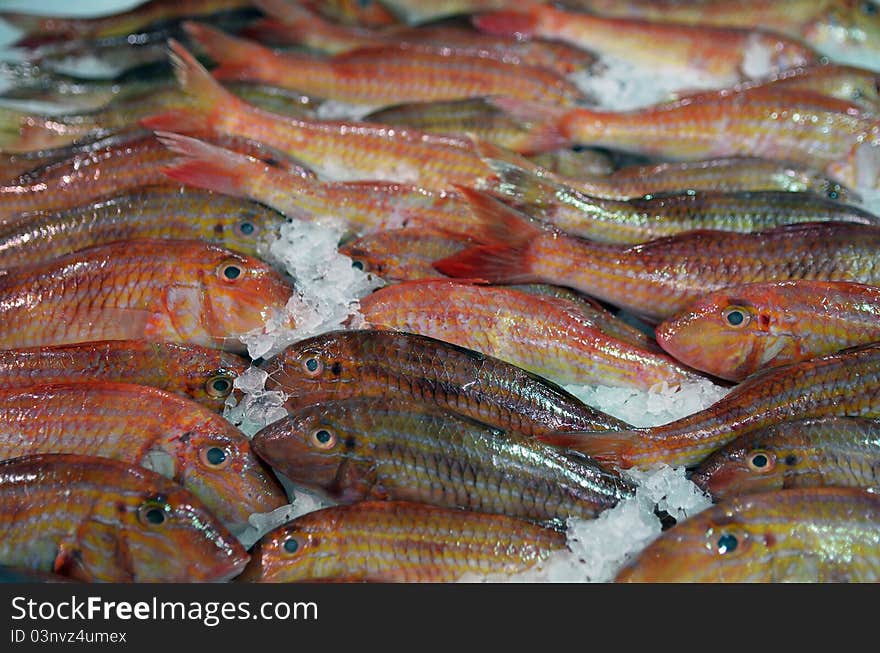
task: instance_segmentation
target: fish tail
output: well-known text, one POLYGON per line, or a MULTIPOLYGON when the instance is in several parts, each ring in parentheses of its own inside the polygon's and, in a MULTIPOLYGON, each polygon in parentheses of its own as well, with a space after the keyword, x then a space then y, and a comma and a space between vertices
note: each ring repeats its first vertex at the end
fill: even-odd
POLYGON ((493 195, 504 198, 518 205, 525 205, 539 207, 555 205, 555 194, 559 187, 555 182, 542 175, 547 172, 527 160, 518 161, 496 146, 479 144, 477 150, 483 160, 496 173, 498 180, 490 190, 493 195))
POLYGON ((476 240, 487 244, 465 250, 454 255, 434 262, 433 267, 446 276, 479 280, 490 283, 525 283, 535 280, 529 268, 529 243, 543 232, 529 218, 488 195, 468 188, 456 188, 470 204, 475 221, 472 237, 476 240))
POLYGON ((480 14, 472 17, 472 24, 480 31, 489 34, 500 36, 513 36, 520 39, 533 37, 538 27, 538 21, 536 16, 518 11, 503 10, 480 14))
POLYGON ((539 146, 551 149, 557 149, 573 145, 572 140, 564 128, 565 119, 569 113, 569 109, 558 106, 506 96, 488 98, 489 103, 530 130, 533 139, 539 146))
POLYGON ((608 464, 624 469, 628 469, 634 465, 633 456, 636 445, 640 440, 640 433, 636 430, 620 430, 618 431, 572 432, 562 432, 538 436, 540 440, 545 443, 556 447, 575 450, 592 458, 603 464, 608 464))
POLYGON ((182 24, 188 35, 202 47, 211 59, 219 64, 211 71, 215 79, 250 79, 256 77, 263 68, 262 63, 274 56, 271 50, 251 41, 231 36, 220 30, 201 23, 187 21, 182 24))
POLYGON ((247 178, 251 161, 247 156, 184 135, 159 131, 156 135, 159 141, 167 148, 180 156, 172 165, 163 169, 165 175, 184 184, 201 188, 236 197, 248 197, 244 182, 247 178))
POLYGON ((222 86, 195 58, 187 49, 174 39, 169 39, 170 58, 178 83, 191 100, 191 104, 188 108, 172 110, 142 119, 140 124, 151 129, 172 132, 209 133, 213 132, 212 123, 217 116, 221 116, 240 104, 239 100, 222 86))

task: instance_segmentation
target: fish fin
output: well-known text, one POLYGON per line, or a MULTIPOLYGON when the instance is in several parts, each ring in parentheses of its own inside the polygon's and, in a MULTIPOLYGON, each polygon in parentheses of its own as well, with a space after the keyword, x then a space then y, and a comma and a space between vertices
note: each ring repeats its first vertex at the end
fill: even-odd
POLYGON ((363 462, 357 462, 346 458, 340 465, 337 471, 334 495, 344 503, 367 500, 383 500, 387 498, 387 492, 383 493, 381 488, 377 488, 378 474, 376 466, 363 462))
POLYGON ((545 232, 551 233, 555 231, 552 226, 541 222, 507 205, 485 192, 462 186, 453 185, 466 201, 474 217, 474 224, 472 238, 488 245, 501 245, 520 246, 545 232))
POLYGON ((609 464, 624 469, 632 467, 631 455, 634 445, 639 439, 639 430, 620 430, 617 431, 560 432, 538 436, 540 440, 547 444, 564 449, 570 449, 585 455, 602 464, 609 464))
POLYGON ((501 36, 511 36, 522 40, 534 36, 538 23, 537 18, 532 15, 518 11, 504 10, 479 14, 472 17, 471 21, 475 28, 484 33, 501 36))
POLYGON ((497 197, 502 197, 511 201, 516 205, 546 208, 557 205, 556 194, 561 188, 559 184, 542 176, 540 170, 528 170, 504 160, 482 158, 498 176, 499 180, 489 191, 497 197))
POLYGON ((286 26, 291 27, 306 26, 319 22, 326 22, 318 15, 306 7, 297 3, 292 3, 285 0, 253 0, 252 4, 268 16, 270 16, 286 26))
POLYGON ((461 277, 481 279, 488 283, 526 283, 536 281, 533 275, 528 271, 525 259, 525 247, 512 247, 504 245, 474 247, 449 257, 435 261, 432 266, 439 272, 450 277, 461 277))
POLYGON ((163 169, 163 173, 170 178, 188 185, 194 186, 236 197, 248 197, 244 182, 248 175, 250 166, 255 163, 259 168, 263 165, 250 157, 184 135, 158 131, 155 136, 167 148, 181 157, 170 166, 163 169))
POLYGON ((183 26, 187 34, 219 65, 210 72, 215 79, 226 80, 244 80, 257 78, 264 67, 263 62, 274 60, 275 54, 269 49, 252 41, 235 37, 208 25, 191 21, 184 21, 183 26))
POLYGON ((508 96, 493 96, 487 98, 487 102, 525 126, 528 125, 540 131, 541 139, 546 142, 555 144, 553 149, 575 145, 570 137, 562 127, 564 119, 571 109, 508 96))
POLYGON ((228 112, 230 108, 240 105, 241 101, 222 86, 195 58, 187 49, 174 39, 169 39, 169 55, 178 83, 193 103, 190 108, 173 110, 142 119, 139 123, 148 128, 157 130, 195 133, 211 133, 214 117, 228 112))
POLYGON ((87 572, 83 563, 81 550, 75 545, 65 542, 61 542, 58 547, 58 552, 54 561, 52 571, 57 574, 65 577, 84 582, 89 582, 93 580, 92 575, 87 572))

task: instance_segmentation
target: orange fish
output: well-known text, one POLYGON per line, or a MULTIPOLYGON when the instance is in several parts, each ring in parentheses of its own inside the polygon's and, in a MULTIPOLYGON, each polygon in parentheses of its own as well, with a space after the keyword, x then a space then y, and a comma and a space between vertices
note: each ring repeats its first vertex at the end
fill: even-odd
POLYGON ((105 339, 140 339, 182 342, 222 348, 234 352, 246 351, 239 337, 254 329, 262 329, 271 312, 280 312, 294 291, 290 284, 264 262, 198 241, 143 239, 110 243, 83 250, 50 261, 6 270, 0 279, 0 345, 5 348, 72 343, 105 339))

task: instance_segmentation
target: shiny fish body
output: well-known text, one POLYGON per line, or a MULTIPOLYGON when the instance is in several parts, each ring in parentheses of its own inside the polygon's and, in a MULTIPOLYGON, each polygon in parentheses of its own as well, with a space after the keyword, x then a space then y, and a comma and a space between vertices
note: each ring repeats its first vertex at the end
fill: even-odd
POLYGON ((555 551, 565 548, 565 534, 514 518, 405 502, 362 502, 356 504, 327 508, 309 513, 267 534, 253 549, 252 560, 239 580, 255 582, 345 581, 403 582, 452 582, 466 575, 513 574, 533 567, 555 551))
POLYGON ((693 231, 630 246, 599 243, 565 234, 541 225, 526 222, 523 215, 496 201, 476 193, 464 191, 486 223, 495 224, 496 245, 475 247, 434 263, 436 269, 447 276, 483 280, 494 283, 543 283, 566 286, 629 311, 650 321, 660 321, 678 313, 708 292, 748 283, 804 279, 824 281, 849 281, 872 285, 880 283, 880 268, 877 264, 880 227, 851 223, 829 222, 788 225, 761 232, 744 234, 714 230, 693 231))
POLYGON ((356 105, 379 106, 409 102, 451 100, 485 96, 502 95, 569 106, 584 97, 574 84, 561 75, 544 68, 439 50, 390 45, 360 49, 327 58, 276 51, 249 40, 230 36, 219 30, 197 23, 186 23, 188 32, 220 66, 211 71, 216 79, 258 82, 296 90, 305 94, 356 105))
POLYGON ((456 183, 472 185, 486 183, 494 176, 473 150, 470 141, 450 137, 434 136, 413 130, 397 129, 380 124, 338 121, 317 121, 287 118, 259 110, 239 100, 224 90, 196 60, 180 44, 172 43, 172 58, 180 84, 198 100, 196 108, 182 112, 170 112, 142 120, 146 127, 168 131, 228 133, 264 142, 298 159, 325 179, 340 181, 363 180, 382 180, 413 184, 432 190, 451 191, 456 183))
POLYGON ((687 365, 725 379, 739 381, 762 369, 799 361, 858 345, 880 341, 880 288, 851 282, 793 281, 742 285, 706 294, 680 313, 656 327, 656 339, 666 351, 687 365))
POLYGON ((561 299, 535 296, 507 288, 479 286, 442 280, 399 284, 383 288, 360 300, 360 310, 370 327, 417 333, 468 348, 500 359, 563 385, 604 385, 645 390, 662 383, 676 385, 699 378, 694 372, 681 366, 673 358, 619 339, 603 329, 605 323, 588 319, 581 306, 561 299))
POLYGON ((282 488, 255 456, 246 437, 218 414, 189 400, 154 388, 126 383, 77 382, 0 390, 0 460, 42 453, 73 453, 111 458, 150 469, 179 483, 195 495, 235 534, 248 527, 248 516, 255 512, 267 512, 287 504, 287 498, 282 488))
POLYGON ((282 216, 258 204, 201 191, 160 188, 147 188, 56 213, 35 213, 23 214, 0 225, 0 269, 43 262, 90 247, 115 241, 139 238, 199 240, 216 244, 250 256, 265 253, 284 220, 282 216))
POLYGON ((409 281, 442 277, 433 266, 433 261, 457 254, 474 245, 471 240, 453 236, 429 229, 415 227, 413 228, 389 229, 369 234, 340 246, 338 251, 353 260, 353 264, 380 277, 386 282, 409 281))
POLYGON ((880 489, 880 420, 852 417, 828 417, 824 418, 786 421, 736 439, 707 458, 692 474, 691 480, 718 500, 741 494, 802 487, 858 487, 880 489))
POLYGON ((246 350, 238 337, 251 330, 263 327, 267 314, 282 309, 292 293, 292 286, 264 262, 198 241, 143 239, 117 242, 90 248, 51 261, 8 270, 0 279, 0 346, 7 348, 82 342, 95 340, 140 339, 180 342, 223 348, 237 353, 246 350))
POLYGON ((880 578, 880 496, 859 488, 811 488, 785 490, 734 497, 690 518, 667 531, 645 549, 617 575, 616 582, 877 582, 880 578))
POLYGON ((155 387, 165 391, 187 396, 216 412, 222 412, 226 398, 232 393, 234 380, 246 370, 249 364, 246 359, 221 350, 169 342, 149 342, 142 340, 118 340, 0 350, 0 388, 8 389, 31 385, 89 381, 126 382, 155 387))
POLYGON ((378 398, 360 398, 326 402, 292 411, 288 418, 272 423, 257 433, 251 443, 257 455, 295 483, 319 489, 344 502, 375 499, 412 501, 522 518, 542 522, 578 517, 589 519, 634 494, 634 486, 582 456, 560 450, 520 434, 505 432, 428 405, 378 398))
POLYGON ((622 422, 587 406, 555 384, 497 359, 435 339, 413 334, 363 329, 330 332, 300 341, 259 366, 269 374, 266 389, 286 392, 288 409, 334 399, 364 397, 409 398, 437 406, 504 430, 515 431, 531 436, 563 430, 599 430, 625 427, 622 422))
POLYGON ((578 438, 579 449, 603 462, 611 462, 623 467, 647 467, 658 462, 676 466, 696 466, 710 454, 735 439, 787 420, 841 416, 880 418, 880 345, 874 344, 763 371, 747 378, 724 397, 704 410, 660 426, 610 434, 601 432, 594 438, 578 438))
POLYGON ((0 462, 0 558, 3 564, 44 572, 52 571, 86 582, 216 582, 229 580, 241 573, 250 558, 243 547, 215 517, 189 492, 175 483, 151 471, 104 458, 66 454, 42 454, 0 462))

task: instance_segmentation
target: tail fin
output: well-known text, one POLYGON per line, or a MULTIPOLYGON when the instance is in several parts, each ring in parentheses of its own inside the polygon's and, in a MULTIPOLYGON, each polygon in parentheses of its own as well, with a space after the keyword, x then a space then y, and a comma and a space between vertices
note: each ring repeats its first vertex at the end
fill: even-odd
POLYGON ((560 123, 572 109, 553 105, 506 96, 490 97, 488 101, 497 108, 520 122, 532 124, 556 126, 559 138, 565 140, 566 144, 570 145, 564 131, 557 129, 560 123))
POLYGON ((561 448, 574 450, 587 455, 600 463, 614 466, 623 469, 627 469, 634 466, 635 462, 631 455, 634 451, 635 445, 640 439, 640 430, 631 430, 584 432, 562 432, 538 436, 540 440, 547 444, 561 448))
POLYGON ((549 207, 556 204, 555 195, 560 188, 553 174, 525 159, 518 160, 499 148, 483 143, 477 143, 476 148, 482 159, 496 174, 499 180, 492 187, 490 192, 494 195, 509 200, 517 206, 549 207))
POLYGON ((186 48, 174 39, 169 39, 169 55, 178 83, 191 100, 191 107, 184 109, 178 109, 142 119, 141 124, 147 128, 164 131, 210 133, 214 131, 213 123, 222 115, 241 105, 241 101, 217 82, 186 48))
POLYGON ((456 187, 469 203, 479 226, 475 227, 476 239, 495 244, 471 248, 449 257, 434 262, 434 268, 445 275, 453 277, 485 280, 490 283, 525 283, 537 281, 529 270, 528 250, 531 240, 544 231, 532 220, 488 195, 468 188, 456 187))
POLYGON ((527 39, 535 36, 538 24, 535 16, 517 11, 504 10, 476 15, 472 19, 472 24, 480 31, 489 34, 503 36, 512 36, 518 39, 527 39))
POLYGON ((221 30, 201 23, 187 21, 182 24, 188 35, 203 48, 210 58, 219 65, 211 71, 215 79, 240 80, 259 79, 265 67, 263 64, 274 59, 275 55, 271 50, 257 43, 229 35, 221 30))

